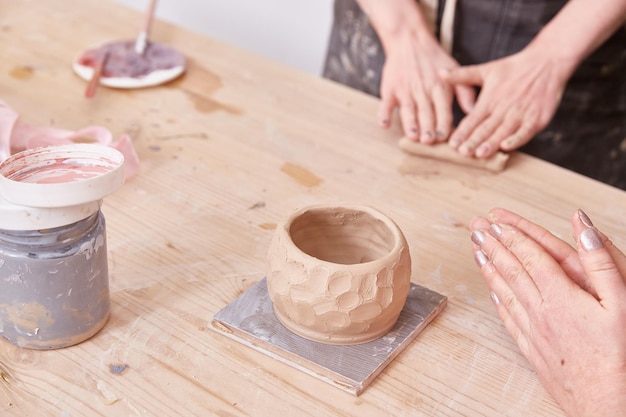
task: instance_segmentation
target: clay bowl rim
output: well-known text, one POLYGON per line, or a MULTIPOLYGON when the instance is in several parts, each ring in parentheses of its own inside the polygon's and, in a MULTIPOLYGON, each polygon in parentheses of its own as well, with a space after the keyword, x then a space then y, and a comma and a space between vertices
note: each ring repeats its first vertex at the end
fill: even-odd
POLYGON ((396 253, 408 245, 404 236, 400 228, 394 220, 386 214, 378 209, 368 205, 344 203, 338 203, 336 204, 318 204, 310 205, 294 210, 292 213, 285 217, 279 226, 280 232, 284 234, 292 246, 296 249, 298 254, 306 259, 312 259, 316 262, 334 266, 341 266, 341 268, 361 268, 371 263, 386 262, 396 257, 396 253), (308 212, 315 211, 328 210, 341 209, 365 213, 373 217, 374 219, 382 221, 387 228, 393 235, 393 247, 382 256, 376 258, 366 262, 344 264, 321 259, 309 254, 301 249, 293 240, 290 231, 291 226, 297 218, 308 212))

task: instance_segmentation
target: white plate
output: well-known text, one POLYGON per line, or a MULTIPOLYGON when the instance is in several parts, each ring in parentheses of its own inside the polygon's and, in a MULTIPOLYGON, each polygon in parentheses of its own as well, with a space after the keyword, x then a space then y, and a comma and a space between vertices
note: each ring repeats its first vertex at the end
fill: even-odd
MULTIPOLYGON (((111 88, 128 89, 135 89, 149 87, 164 84, 180 76, 185 70, 185 66, 180 66, 169 69, 163 70, 156 70, 142 77, 100 77, 100 84, 111 88)), ((72 63, 72 67, 76 74, 88 82, 93 77, 94 69, 93 67, 83 65, 79 63, 79 56, 72 63)))

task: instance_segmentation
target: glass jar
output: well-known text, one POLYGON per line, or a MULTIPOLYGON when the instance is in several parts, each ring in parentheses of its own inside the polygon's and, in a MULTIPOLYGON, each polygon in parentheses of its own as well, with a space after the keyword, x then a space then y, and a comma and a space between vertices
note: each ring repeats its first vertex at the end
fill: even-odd
POLYGON ((109 316, 110 308, 105 220, 100 210, 103 198, 118 189, 125 182, 124 155, 112 147, 84 143, 35 148, 16 153, 0 163, 0 336, 21 347, 37 349, 50 349, 66 347, 86 340, 103 328, 109 316))
POLYGON ((110 303, 105 220, 102 211, 98 210, 88 217, 70 224, 49 229, 20 231, 0 229, 0 335, 19 346, 36 349, 53 349, 77 344, 93 336, 105 325, 110 313, 110 303))

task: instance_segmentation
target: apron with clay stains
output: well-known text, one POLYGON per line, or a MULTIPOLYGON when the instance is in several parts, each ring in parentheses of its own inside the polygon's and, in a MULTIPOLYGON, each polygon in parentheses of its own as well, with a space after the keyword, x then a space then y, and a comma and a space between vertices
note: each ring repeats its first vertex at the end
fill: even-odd
MULTIPOLYGON (((626 190, 626 28, 621 28, 581 64, 568 82, 559 107, 551 123, 521 150, 527 153, 612 185, 626 190)), ((444 47, 451 48, 452 55, 461 65, 480 64, 518 52, 528 44, 542 27, 548 23, 565 4, 565 0, 449 0, 440 0, 431 18, 436 32, 444 47)), ((335 0, 334 18, 323 75, 327 78, 379 97, 380 78, 384 59, 384 52, 378 38, 367 17, 353 0, 335 0)), ((455 111, 455 124, 463 116, 457 107, 455 111)))

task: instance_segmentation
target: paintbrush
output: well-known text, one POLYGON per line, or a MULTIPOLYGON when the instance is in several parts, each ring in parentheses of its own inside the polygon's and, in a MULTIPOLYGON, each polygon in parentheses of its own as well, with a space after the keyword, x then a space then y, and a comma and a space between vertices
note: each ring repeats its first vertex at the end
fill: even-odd
POLYGON ((103 69, 109 56, 109 51, 106 51, 98 62, 94 69, 93 74, 86 88, 85 93, 85 98, 90 98, 94 96, 102 74, 103 69))
POLYGON ((144 27, 138 35, 136 39, 135 46, 135 52, 140 55, 143 55, 148 42, 149 35, 154 13, 156 6, 157 0, 151 0, 147 12, 144 27))

